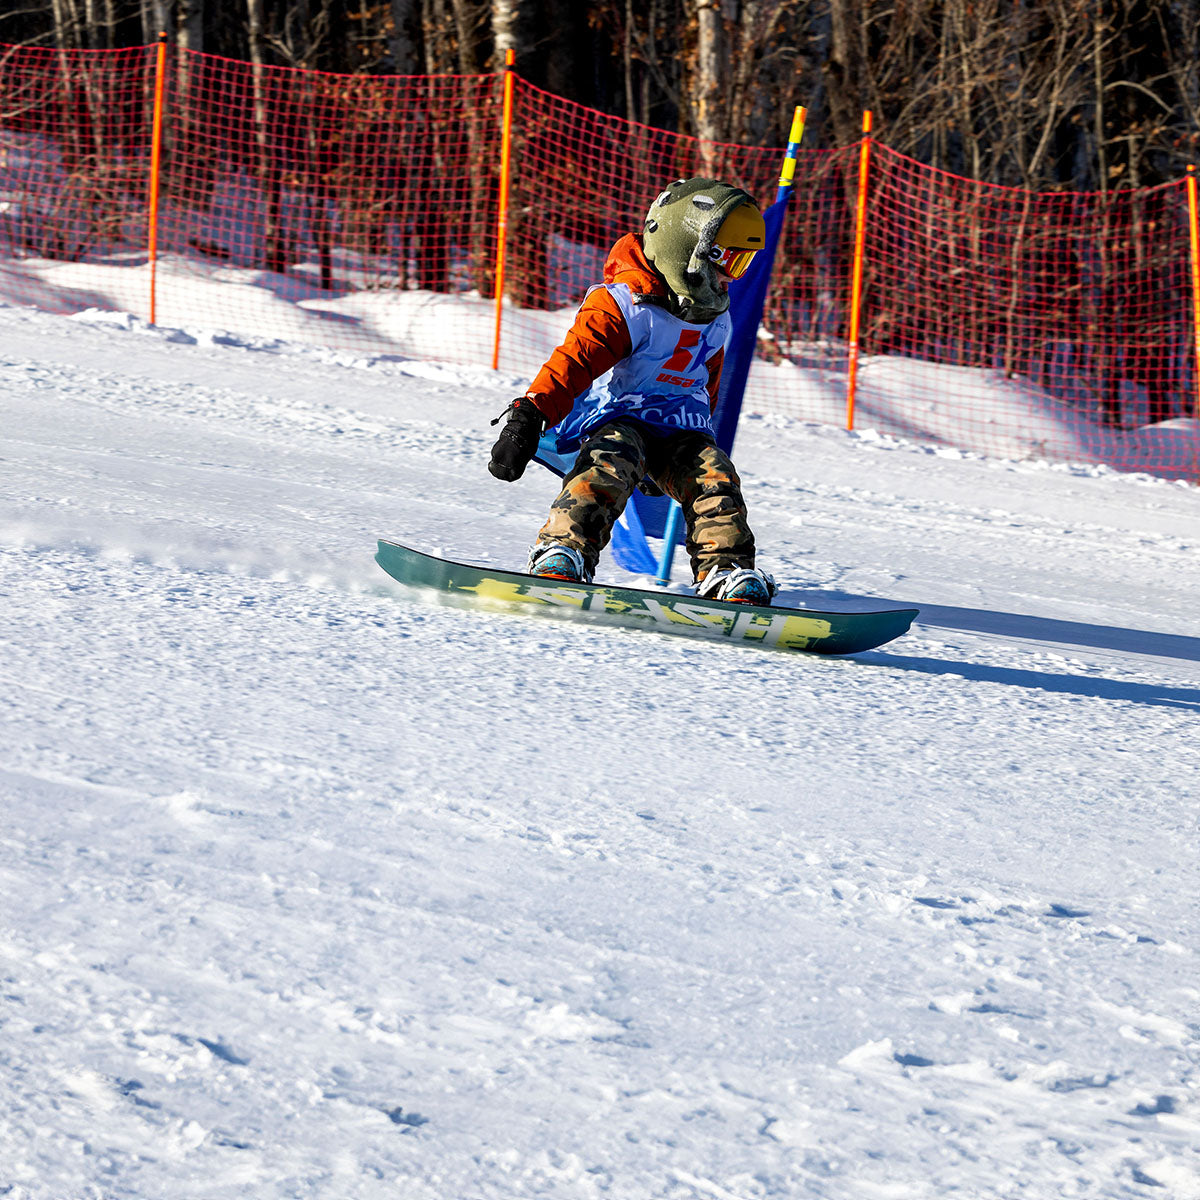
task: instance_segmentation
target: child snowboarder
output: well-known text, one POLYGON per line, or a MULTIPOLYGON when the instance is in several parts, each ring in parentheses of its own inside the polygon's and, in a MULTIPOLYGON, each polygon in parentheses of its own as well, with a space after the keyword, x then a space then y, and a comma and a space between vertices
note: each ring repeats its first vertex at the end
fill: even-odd
POLYGON ((543 430, 562 421, 580 398, 582 405, 581 448, 530 554, 527 570, 534 575, 590 582, 600 554, 630 495, 646 478, 682 506, 696 591, 699 596, 767 605, 776 589, 772 577, 755 568, 755 547, 737 474, 728 456, 715 444, 710 417, 716 406, 724 350, 730 331, 728 282, 741 276, 765 241, 764 218, 748 193, 716 180, 698 177, 674 182, 650 206, 642 235, 628 234, 615 244, 604 267, 604 284, 589 290, 563 343, 540 370, 525 396, 517 398, 493 424, 507 420, 492 450, 489 471, 502 481, 518 480, 533 456, 543 430))

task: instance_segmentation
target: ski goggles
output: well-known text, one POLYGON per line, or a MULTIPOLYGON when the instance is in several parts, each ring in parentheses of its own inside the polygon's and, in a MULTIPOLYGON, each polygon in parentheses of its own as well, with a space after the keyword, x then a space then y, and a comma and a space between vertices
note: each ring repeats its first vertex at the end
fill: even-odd
POLYGON ((714 244, 708 252, 708 258, 717 268, 720 272, 732 279, 739 279, 744 275, 757 253, 757 249, 743 249, 727 248, 714 244))

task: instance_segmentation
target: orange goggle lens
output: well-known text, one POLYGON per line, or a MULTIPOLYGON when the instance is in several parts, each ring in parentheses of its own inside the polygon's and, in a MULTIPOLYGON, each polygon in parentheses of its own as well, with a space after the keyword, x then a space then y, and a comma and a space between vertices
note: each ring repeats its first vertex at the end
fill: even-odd
POLYGON ((713 245, 708 256, 721 272, 732 279, 738 279, 746 272, 758 250, 753 249, 727 249, 718 245, 713 245))

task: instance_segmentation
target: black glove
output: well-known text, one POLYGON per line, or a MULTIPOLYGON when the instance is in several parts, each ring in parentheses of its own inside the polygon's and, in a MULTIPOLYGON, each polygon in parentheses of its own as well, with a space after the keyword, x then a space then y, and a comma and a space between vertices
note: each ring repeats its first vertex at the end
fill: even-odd
POLYGON ((514 400, 501 416, 490 422, 494 425, 507 418, 506 423, 492 449, 489 470, 492 475, 504 481, 514 481, 520 478, 536 450, 546 421, 541 412, 529 397, 521 397, 514 400))

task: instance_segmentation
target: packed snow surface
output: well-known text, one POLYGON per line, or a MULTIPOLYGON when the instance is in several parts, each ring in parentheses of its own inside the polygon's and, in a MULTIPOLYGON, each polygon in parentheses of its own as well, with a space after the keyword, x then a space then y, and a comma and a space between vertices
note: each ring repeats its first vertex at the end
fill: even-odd
POLYGON ((762 555, 790 604, 919 606, 914 632, 878 651, 833 660, 437 603, 386 578, 371 559, 378 536, 464 560, 519 567, 557 484, 545 471, 504 486, 485 471, 493 417, 524 380, 483 371, 196 334, 0 307, 0 705, 0 1194, 15 1200, 398 1198, 405 1200, 788 1200, 1200 1199, 1200 495, 1188 484, 1083 466, 1008 461, 748 411, 735 446, 762 555))

